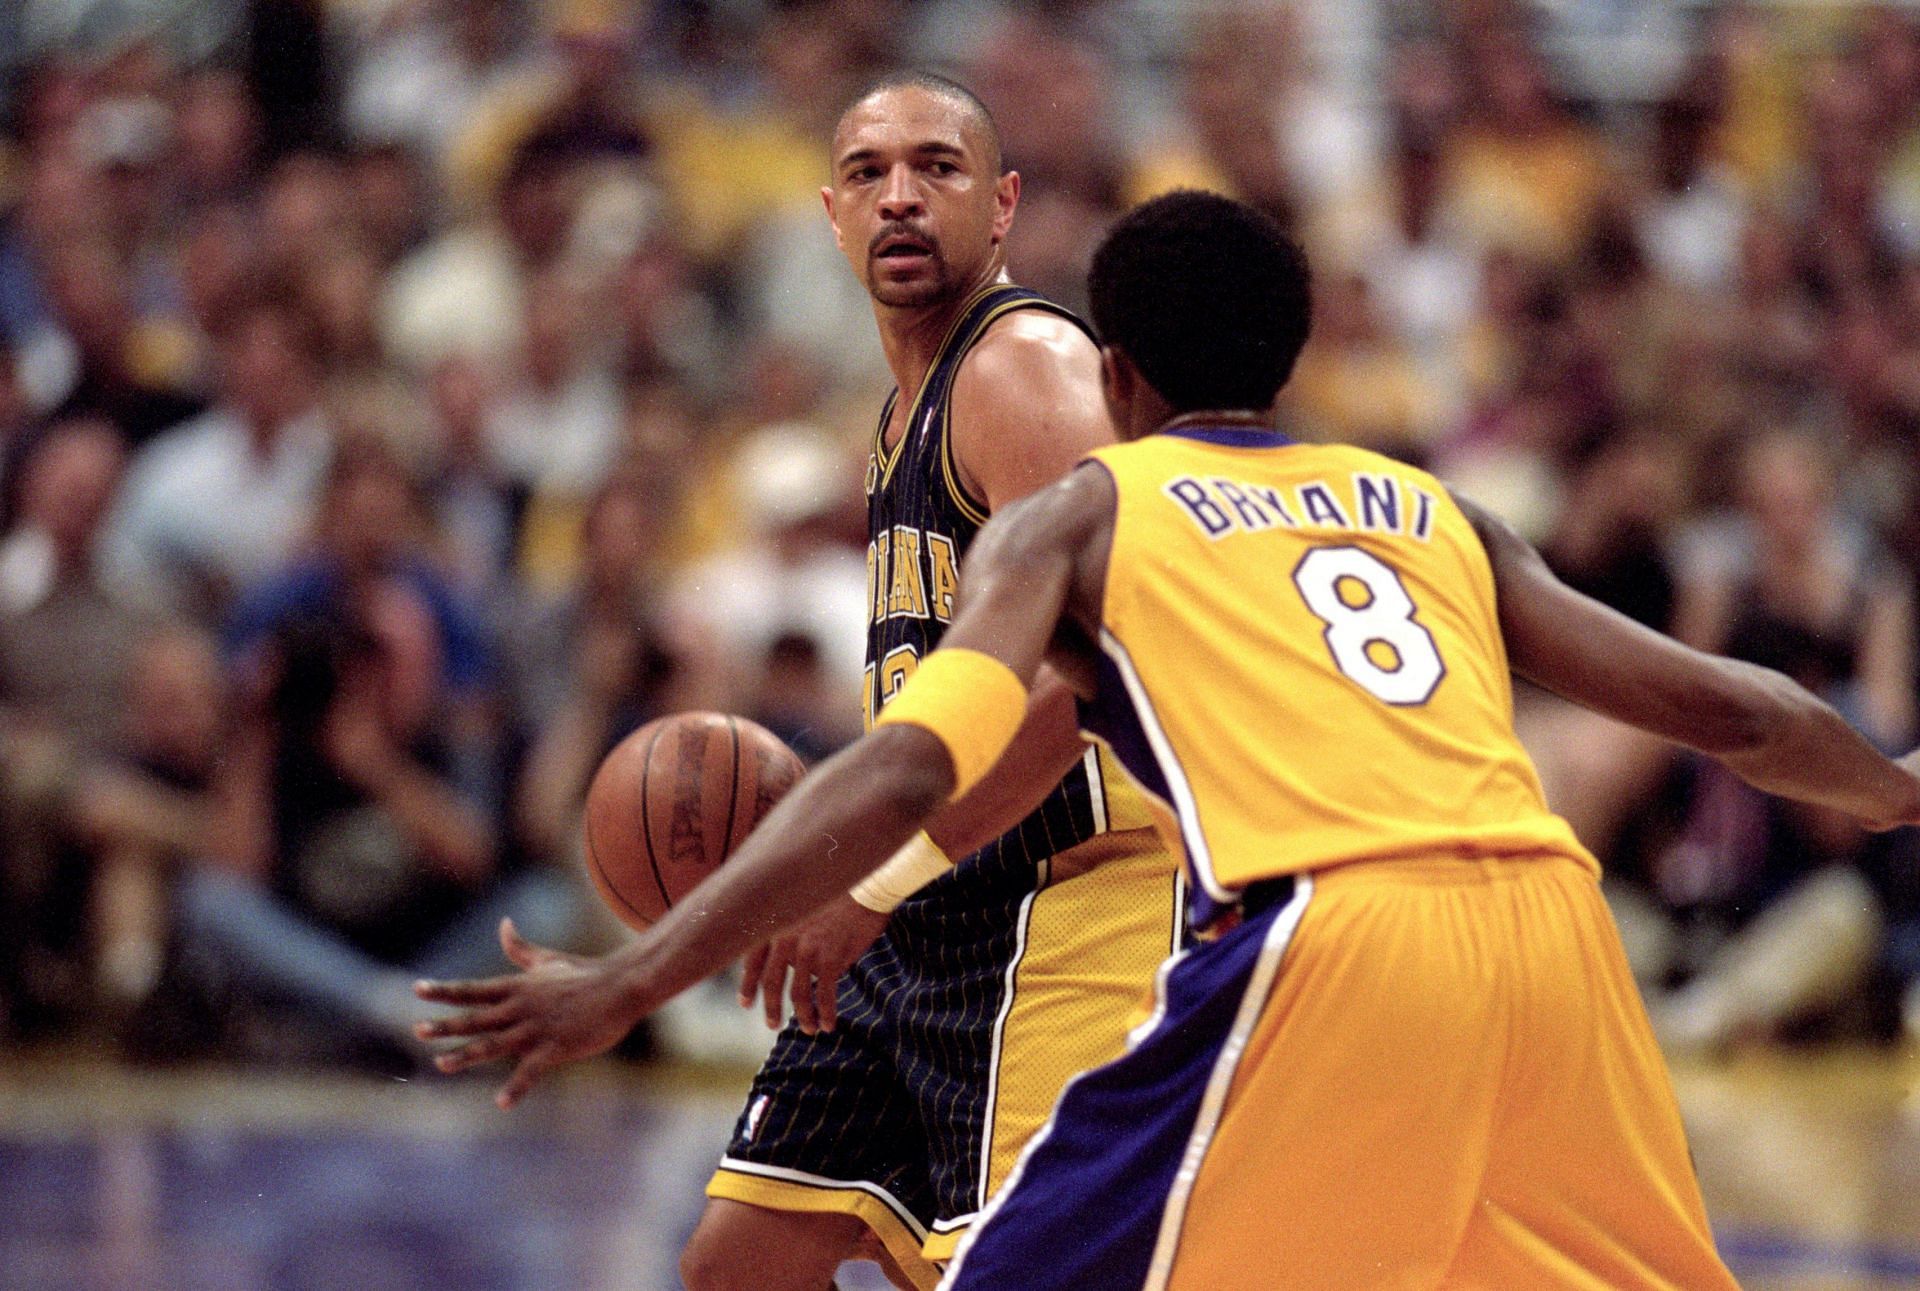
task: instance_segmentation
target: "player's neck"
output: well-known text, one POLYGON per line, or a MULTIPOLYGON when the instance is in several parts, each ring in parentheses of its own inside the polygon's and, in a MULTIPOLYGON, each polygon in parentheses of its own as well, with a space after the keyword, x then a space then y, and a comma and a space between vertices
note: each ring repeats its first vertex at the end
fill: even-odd
POLYGON ((1177 411, 1149 388, 1136 395, 1132 404, 1121 412, 1118 427, 1121 439, 1129 442, 1165 432, 1176 432, 1184 428, 1228 428, 1272 432, 1278 429, 1276 410, 1228 409, 1213 409, 1177 411))
POLYGON ((918 390, 954 322, 981 290, 996 283, 1009 282, 1002 257, 996 255, 985 271, 962 290, 933 303, 918 307, 897 307, 873 303, 883 349, 889 369, 905 400, 918 390))
POLYGON ((1278 429, 1273 410, 1228 409, 1224 410, 1197 410, 1175 414, 1160 422, 1158 429, 1162 431, 1197 426, 1252 428, 1271 430, 1278 429))

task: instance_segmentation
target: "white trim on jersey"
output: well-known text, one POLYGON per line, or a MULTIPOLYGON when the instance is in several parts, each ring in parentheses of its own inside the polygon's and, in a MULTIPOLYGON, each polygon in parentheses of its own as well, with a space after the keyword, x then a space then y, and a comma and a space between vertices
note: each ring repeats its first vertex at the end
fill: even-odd
POLYGON ((1182 840, 1193 870, 1210 898, 1223 905, 1238 901, 1238 893, 1221 885, 1214 873, 1209 850, 1198 815, 1197 802, 1126 647, 1108 628, 1100 629, 1100 643, 1104 653, 1113 662, 1127 690, 1131 704, 1171 794, 1182 840))
POLYGON ((1090 801, 1094 818, 1094 833, 1106 833, 1109 828, 1109 818, 1105 783, 1098 747, 1089 746, 1083 759, 1086 769, 1090 801))
POLYGON ((1049 862, 1042 862, 1037 871, 1035 888, 1024 897, 1016 918, 1016 943, 1005 972, 1005 984, 1000 1008, 993 1027, 990 1050, 991 1054, 977 1167, 978 1193, 977 1205, 984 1206, 988 1201, 1001 1062, 1003 1057, 1005 1028, 1015 1001, 1017 977, 1027 947, 1033 904, 1041 888, 1049 862))
POLYGON ((746 1161, 723 1155, 719 1164, 722 1170, 833 1191, 857 1191, 873 1196, 887 1206, 916 1239, 924 1243, 929 1231, 899 1200, 880 1186, 864 1180, 838 1180, 788 1168, 746 1161))
POLYGON ((1187 912, 1188 890, 1185 866, 1175 869, 1173 915, 1169 946, 1170 953, 1177 953, 1182 949, 1187 929, 1187 912))

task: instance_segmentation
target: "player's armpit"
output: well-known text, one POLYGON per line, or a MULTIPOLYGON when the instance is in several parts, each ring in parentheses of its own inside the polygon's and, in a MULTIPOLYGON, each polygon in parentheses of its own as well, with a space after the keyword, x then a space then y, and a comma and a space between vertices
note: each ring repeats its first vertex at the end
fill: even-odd
POLYGON ((1114 432, 1101 395, 1099 351, 1080 329, 1061 317, 1038 311, 1018 311, 998 321, 970 351, 957 373, 952 393, 951 446, 962 483, 991 513, 1065 476, 1090 450, 1114 442, 1114 432))
POLYGON ((999 659, 1031 687, 1042 661, 1059 646, 1063 622, 1090 631, 1097 629, 1101 588, 1115 505, 1111 476, 1090 464, 1041 492, 1013 504, 984 525, 970 552, 956 600, 956 614, 941 646, 976 650, 999 659))
POLYGON ((1514 530, 1472 503, 1456 498, 1485 547, 1494 573, 1501 628, 1512 668, 1519 675, 1584 707, 1718 758, 1748 782, 1765 791, 1839 809, 1877 828, 1920 820, 1920 778, 1881 754, 1824 702, 1784 676, 1767 669, 1693 650, 1564 585, 1514 530))

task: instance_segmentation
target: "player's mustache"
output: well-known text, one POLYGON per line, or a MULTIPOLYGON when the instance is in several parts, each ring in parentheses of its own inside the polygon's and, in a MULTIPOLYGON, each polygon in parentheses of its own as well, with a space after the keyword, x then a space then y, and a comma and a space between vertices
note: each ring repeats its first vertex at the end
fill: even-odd
POLYGON ((908 222, 901 221, 889 223, 876 233, 869 243, 869 257, 876 256, 890 242, 905 240, 918 245, 931 254, 938 254, 938 243, 932 234, 908 222))

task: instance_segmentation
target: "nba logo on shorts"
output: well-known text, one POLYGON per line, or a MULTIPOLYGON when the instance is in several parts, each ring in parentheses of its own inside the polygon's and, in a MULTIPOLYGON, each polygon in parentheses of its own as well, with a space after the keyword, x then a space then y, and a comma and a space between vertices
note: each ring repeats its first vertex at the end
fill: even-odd
POLYGON ((749 1142, 754 1141, 763 1122, 770 1099, 769 1095, 763 1094, 754 1099, 747 1112, 743 1138, 749 1142))

